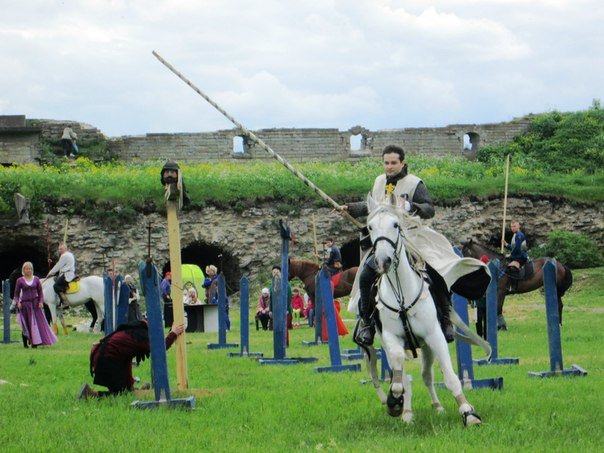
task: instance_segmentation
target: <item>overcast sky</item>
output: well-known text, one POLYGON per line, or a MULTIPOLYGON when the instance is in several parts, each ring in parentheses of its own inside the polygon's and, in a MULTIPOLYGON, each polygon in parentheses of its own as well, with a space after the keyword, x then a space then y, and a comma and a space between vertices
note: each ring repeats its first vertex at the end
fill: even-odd
POLYGON ((595 98, 604 101, 604 3, 600 0, 356 0, 342 1, 320 0, 85 0, 77 1, 29 0, 0 0, 0 114, 24 114, 29 118, 67 119, 93 124, 109 136, 144 134, 148 132, 197 132, 232 128, 231 123, 153 57, 154 49, 248 129, 292 127, 349 128, 358 124, 371 130, 506 121, 532 112, 585 110, 595 98))

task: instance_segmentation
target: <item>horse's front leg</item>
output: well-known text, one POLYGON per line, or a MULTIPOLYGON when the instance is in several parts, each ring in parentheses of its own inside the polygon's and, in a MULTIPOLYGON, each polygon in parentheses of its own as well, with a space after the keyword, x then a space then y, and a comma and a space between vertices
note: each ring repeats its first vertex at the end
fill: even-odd
POLYGON ((64 317, 64 314, 62 309, 60 309, 57 311, 57 315, 62 326, 64 334, 67 335, 68 335, 68 331, 64 317))
POLYGON ((405 402, 405 387, 409 387, 409 383, 404 370, 404 363, 405 355, 404 346, 401 340, 396 336, 388 332, 382 332, 382 337, 383 349, 387 355, 390 366, 392 370, 392 379, 387 399, 387 410, 389 414, 394 417, 399 417, 406 410, 407 416, 403 419, 408 422, 412 417, 411 403, 410 398, 405 402))
POLYGON ((460 381, 453 368, 452 362, 444 335, 440 328, 435 328, 432 333, 425 338, 426 344, 432 349, 441 369, 446 387, 451 391, 458 405, 459 412, 462 417, 465 426, 472 425, 479 425, 481 421, 480 417, 475 413, 474 409, 470 404, 464 395, 460 381))

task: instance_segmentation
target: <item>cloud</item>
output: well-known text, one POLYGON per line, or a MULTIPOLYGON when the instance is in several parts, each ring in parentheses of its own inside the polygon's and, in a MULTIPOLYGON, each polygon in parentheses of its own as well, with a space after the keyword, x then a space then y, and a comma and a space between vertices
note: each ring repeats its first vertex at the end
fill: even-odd
POLYGON ((225 129, 233 125, 152 57, 151 50, 156 50, 247 127, 349 127, 357 124, 376 129, 397 127, 430 126, 461 122, 493 122, 549 109, 572 110, 587 108, 593 98, 604 97, 600 76, 604 71, 602 54, 604 9, 597 1, 444 0, 434 1, 412 0, 302 1, 250 0, 195 1, 191 0, 128 2, 120 0, 79 0, 68 5, 55 1, 0 2, 0 67, 0 114, 25 114, 29 117, 71 119, 93 124, 109 135, 225 129))

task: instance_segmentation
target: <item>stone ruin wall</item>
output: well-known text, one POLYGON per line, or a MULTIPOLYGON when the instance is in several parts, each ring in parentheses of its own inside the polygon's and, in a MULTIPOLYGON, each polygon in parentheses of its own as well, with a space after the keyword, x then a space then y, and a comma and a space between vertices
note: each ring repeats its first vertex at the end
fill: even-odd
MULTIPOLYGON (((152 133, 138 136, 106 137, 98 128, 84 123, 62 120, 27 119, 22 116, 0 117, 0 163, 23 163, 35 161, 40 155, 42 143, 47 142, 58 143, 64 127, 70 124, 78 135, 78 143, 82 145, 107 139, 108 146, 120 159, 129 162, 139 162, 172 159, 178 162, 207 162, 224 160, 271 159, 270 155, 259 146, 246 140, 238 129, 196 133, 152 133), (239 137, 243 144, 243 152, 234 152, 234 141, 239 137), (3 123, 2 118, 17 118, 16 122, 7 121, 3 123)), ((333 161, 352 160, 364 157, 379 157, 383 148, 390 144, 401 144, 410 155, 448 156, 446 155, 472 155, 464 150, 464 134, 469 134, 473 141, 473 152, 483 145, 506 143, 527 129, 531 118, 522 118, 507 122, 492 124, 464 124, 430 128, 405 128, 372 131, 359 126, 343 131, 334 128, 278 129, 264 129, 253 132, 288 161, 333 161), (351 136, 360 136, 361 145, 359 150, 351 149, 351 136)))
MULTIPOLYGON (((529 119, 520 119, 507 123, 476 125, 453 125, 440 128, 411 128, 371 131, 358 126, 345 131, 334 129, 264 129, 253 132, 277 153, 289 161, 338 161, 372 156, 379 157, 383 148, 390 144, 399 144, 411 155, 447 156, 464 154, 464 133, 477 137, 474 147, 474 153, 481 145, 506 143, 527 129, 530 123, 529 119), (352 135, 361 135, 361 147, 357 150, 351 150, 351 139, 352 135)), ((128 161, 141 161, 171 158, 178 162, 230 160, 235 159, 271 159, 272 157, 260 146, 243 139, 243 152, 234 152, 233 142, 238 137, 242 137, 241 132, 235 129, 207 133, 147 134, 143 136, 128 136, 109 139, 109 146, 122 159, 128 161)))

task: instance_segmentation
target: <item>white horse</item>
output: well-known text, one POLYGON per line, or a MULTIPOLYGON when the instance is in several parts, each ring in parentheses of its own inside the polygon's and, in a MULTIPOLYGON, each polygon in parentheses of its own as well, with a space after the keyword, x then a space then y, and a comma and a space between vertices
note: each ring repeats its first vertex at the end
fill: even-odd
MULTIPOLYGON (((104 318, 104 286, 102 277, 98 276, 90 276, 79 279, 80 286, 78 291, 70 294, 66 294, 70 307, 81 305, 91 300, 93 301, 98 314, 99 322, 94 326, 94 331, 98 333, 100 329, 101 322, 104 318)), ((57 307, 59 303, 59 298, 53 288, 55 281, 54 277, 42 280, 42 285, 44 296, 44 301, 48 306, 51 313, 53 329, 57 329, 57 307)))
POLYGON ((439 412, 445 411, 435 393, 433 368, 434 358, 438 362, 443 374, 445 384, 455 397, 464 425, 478 425, 482 422, 464 395, 460 381, 454 370, 446 341, 438 321, 434 303, 424 276, 410 264, 404 238, 407 230, 419 226, 420 219, 409 215, 398 205, 395 197, 390 197, 386 202, 378 204, 370 197, 368 202, 370 214, 367 223, 374 249, 376 267, 381 276, 378 286, 377 303, 381 325, 378 334, 392 370, 392 380, 387 398, 379 384, 375 362, 375 351, 373 347, 368 347, 367 367, 379 397, 388 407, 388 414, 398 417, 402 415, 403 421, 410 423, 413 417, 411 405, 411 387, 404 369, 405 349, 412 349, 414 340, 421 350, 422 368, 422 377, 431 397, 433 407, 439 412))

